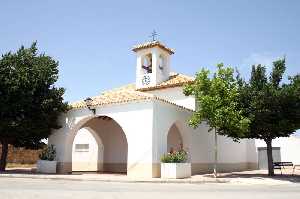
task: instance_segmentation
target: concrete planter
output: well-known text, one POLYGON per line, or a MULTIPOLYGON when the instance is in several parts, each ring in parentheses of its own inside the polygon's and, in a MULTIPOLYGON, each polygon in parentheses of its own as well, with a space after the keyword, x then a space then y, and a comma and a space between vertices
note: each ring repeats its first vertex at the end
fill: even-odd
POLYGON ((40 160, 39 160, 37 162, 37 172, 40 173, 56 173, 56 171, 57 161, 40 160))
POLYGON ((168 179, 189 178, 190 176, 191 178, 191 163, 161 163, 161 178, 168 179))

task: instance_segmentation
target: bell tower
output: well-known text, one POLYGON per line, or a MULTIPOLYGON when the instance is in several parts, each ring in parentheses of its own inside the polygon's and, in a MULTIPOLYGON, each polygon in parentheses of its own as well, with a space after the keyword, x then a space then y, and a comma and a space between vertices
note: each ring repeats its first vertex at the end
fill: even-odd
POLYGON ((153 38, 153 41, 141 44, 134 46, 132 50, 136 53, 137 60, 136 71, 136 89, 141 89, 143 88, 155 86, 169 79, 170 71, 170 58, 174 51, 153 38))

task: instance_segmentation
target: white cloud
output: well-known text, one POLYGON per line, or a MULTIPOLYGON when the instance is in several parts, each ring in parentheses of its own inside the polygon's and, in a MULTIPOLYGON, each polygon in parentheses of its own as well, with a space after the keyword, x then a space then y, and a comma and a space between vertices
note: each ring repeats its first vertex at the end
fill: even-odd
POLYGON ((274 55, 270 53, 253 53, 248 57, 243 60, 242 65, 243 66, 249 66, 247 67, 254 65, 260 64, 266 66, 268 68, 272 68, 273 64, 272 63, 276 60, 280 58, 279 56, 274 55))
POLYGON ((256 65, 260 64, 266 66, 267 74, 269 74, 270 73, 273 66, 273 62, 278 59, 284 57, 282 56, 278 56, 271 53, 265 52, 263 53, 253 53, 249 56, 247 57, 243 60, 242 61, 239 69, 241 73, 247 77, 249 77, 251 72, 251 69, 252 65, 256 65))

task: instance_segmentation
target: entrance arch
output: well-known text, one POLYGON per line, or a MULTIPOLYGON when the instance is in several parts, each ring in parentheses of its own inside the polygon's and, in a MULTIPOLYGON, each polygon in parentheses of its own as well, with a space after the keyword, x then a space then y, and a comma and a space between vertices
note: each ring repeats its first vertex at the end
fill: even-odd
POLYGON ((102 141, 95 131, 94 132, 91 128, 85 127, 79 130, 75 136, 73 143, 72 150, 72 171, 97 171, 102 170, 103 166, 103 145, 102 141))
POLYGON ((171 152, 175 150, 176 151, 183 149, 184 145, 183 139, 177 123, 173 123, 169 129, 167 136, 167 152, 171 152))
MULTIPOLYGON (((82 150, 86 150, 88 143, 90 152, 85 152, 86 156, 90 155, 90 157, 84 157, 85 163, 82 163, 82 165, 86 165, 86 168, 82 168, 82 171, 93 171, 88 169, 87 165, 93 165, 93 169, 100 172, 108 172, 127 173, 128 145, 126 136, 123 130, 119 124, 115 120, 110 117, 106 116, 99 116, 90 119, 80 126, 74 134, 73 144, 72 157, 76 157, 76 144, 80 144, 82 145, 77 145, 79 148, 78 154, 82 148, 86 148, 82 150), (82 136, 80 143, 76 143, 78 142, 77 136, 82 136), (95 167, 94 161, 96 156, 97 162, 95 167), (86 135, 83 135, 82 131, 85 131, 86 135), (82 140, 86 140, 84 144, 82 140), (97 153, 97 155, 94 154, 97 153)), ((72 160, 72 169, 74 168, 73 164, 77 164, 72 160)))

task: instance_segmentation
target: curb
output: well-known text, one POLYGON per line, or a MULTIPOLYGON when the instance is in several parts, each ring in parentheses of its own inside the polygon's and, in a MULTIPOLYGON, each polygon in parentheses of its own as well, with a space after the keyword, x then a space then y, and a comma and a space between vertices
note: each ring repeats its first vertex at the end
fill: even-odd
POLYGON ((31 179, 38 179, 55 180, 59 180, 80 181, 91 181, 108 182, 129 183, 165 183, 186 184, 194 184, 215 183, 226 183, 230 182, 229 180, 221 179, 216 179, 208 180, 202 179, 202 180, 182 179, 159 179, 153 180, 149 179, 136 179, 138 180, 131 179, 133 180, 127 179, 115 179, 87 178, 71 178, 53 175, 53 177, 49 176, 35 175, 13 174, 0 174, 0 178, 10 178, 31 179))

